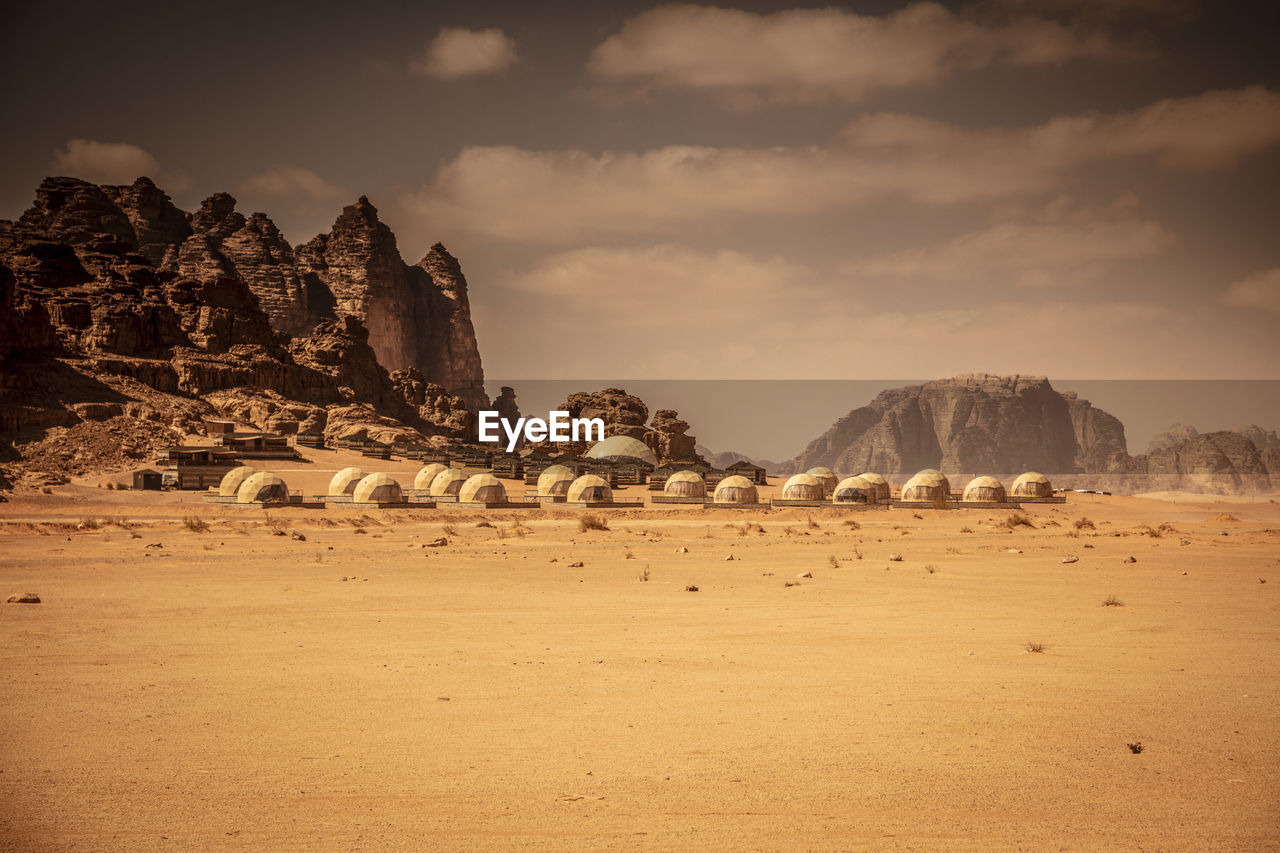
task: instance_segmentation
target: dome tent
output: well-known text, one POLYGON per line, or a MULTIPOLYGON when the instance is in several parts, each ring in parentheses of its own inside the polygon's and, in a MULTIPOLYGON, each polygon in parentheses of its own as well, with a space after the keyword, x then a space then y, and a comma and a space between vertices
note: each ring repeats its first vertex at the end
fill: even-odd
POLYGON ((675 497, 706 497, 706 485, 704 480, 698 473, 688 470, 674 472, 666 481, 663 488, 664 495, 675 497))
POLYGON ((282 503, 289 501, 289 491, 284 481, 277 475, 267 472, 258 472, 245 479, 241 484, 236 495, 237 503, 282 503))
POLYGON ((356 467, 347 467, 337 472, 330 481, 328 495, 334 497, 349 495, 353 493, 359 481, 368 476, 368 472, 356 467))
POLYGON ((433 480, 437 476, 448 467, 440 463, 430 463, 421 468, 414 478, 413 490, 418 491, 429 491, 433 480))
POLYGON ((870 497, 875 501, 889 500, 891 496, 891 490, 889 485, 885 478, 878 473, 870 472, 865 472, 857 476, 868 484, 872 490, 870 497))
POLYGON ((734 475, 721 480, 714 491, 713 498, 714 503, 721 504, 754 504, 758 502, 758 493, 755 485, 746 477, 739 475, 734 475))
POLYGON ((400 484, 387 473, 375 473, 367 476, 359 481, 353 493, 352 498, 354 503, 398 503, 403 502, 403 496, 400 484))
POLYGON ((564 465, 554 464, 545 469, 539 476, 537 482, 537 492, 539 497, 560 497, 567 494, 570 486, 575 478, 574 472, 564 465))
POLYGON ((817 466, 808 470, 806 473, 818 479, 823 487, 824 495, 830 492, 835 486, 838 478, 829 468, 822 466, 817 466))
POLYGON ((233 469, 225 474, 220 482, 218 489, 219 497, 235 498, 242 483, 257 472, 255 468, 248 466, 241 466, 233 469))
POLYGON ((809 473, 795 474, 784 483, 782 498, 786 500, 813 501, 819 501, 823 499, 826 491, 823 481, 813 474, 809 473))
POLYGON ((903 487, 900 499, 905 502, 938 504, 945 503, 949 495, 950 485, 946 477, 935 469, 924 469, 912 477, 903 487))
POLYGON ((1053 488, 1047 477, 1037 472, 1032 471, 1024 473, 1015 479, 1012 488, 1011 493, 1014 498, 1048 498, 1053 497, 1053 488))
POLYGON ((600 459, 624 458, 642 461, 652 466, 657 466, 657 458, 649 447, 639 440, 627 435, 617 435, 605 439, 592 446, 585 454, 585 458, 600 459))
POLYGON ((853 476, 840 481, 833 491, 832 498, 833 503, 844 504, 874 502, 874 487, 860 476, 853 476))
POLYGON ((456 496, 461 489, 462 485, 468 478, 461 469, 449 468, 440 472, 432 481, 430 487, 430 497, 443 497, 456 496))
POLYGON ((567 501, 573 503, 612 503, 612 491, 606 480, 597 475, 588 474, 577 478, 570 485, 567 494, 567 501))
POLYGON ((1006 491, 1003 485, 996 479, 990 476, 978 476, 969 482, 963 491, 962 502, 969 503, 1005 503, 1007 499, 1006 491))
POLYGON ((464 482, 458 494, 458 502, 484 503, 489 502, 506 502, 507 496, 505 487, 493 474, 482 473, 471 476, 464 482))

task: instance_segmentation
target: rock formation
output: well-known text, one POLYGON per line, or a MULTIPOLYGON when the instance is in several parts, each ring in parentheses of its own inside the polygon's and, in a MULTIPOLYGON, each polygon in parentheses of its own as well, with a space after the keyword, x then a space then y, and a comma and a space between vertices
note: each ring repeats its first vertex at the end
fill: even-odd
MULTIPOLYGON (((650 424, 646 425, 649 415, 648 406, 639 398, 620 388, 607 388, 594 392, 582 392, 573 394, 557 408, 569 412, 572 418, 601 418, 605 423, 605 436, 628 435, 641 441, 651 449, 661 464, 691 463, 701 461, 696 449, 696 439, 687 433, 690 424, 681 420, 674 410, 657 410, 650 424)), ((582 453, 588 448, 585 443, 568 443, 555 446, 557 452, 582 453)), ((552 449, 548 443, 543 444, 548 449, 552 449)))
POLYGON ((1161 450, 1173 447, 1188 439, 1200 434, 1195 427, 1176 423, 1152 437, 1148 444, 1147 453, 1151 454, 1161 450))
POLYGON ((1122 423, 1072 394, 1059 394, 1044 377, 973 375, 883 391, 868 405, 849 412, 784 468, 789 473, 821 465, 840 472, 875 471, 885 474, 908 474, 930 466, 948 473, 1015 473, 1031 469, 1049 472, 1071 472, 1122 467, 1127 457, 1122 423))
MULTIPOLYGON (((152 413, 140 448, 202 430, 201 418, 221 413, 277 432, 378 435, 425 441, 432 435, 464 440, 474 427, 473 409, 486 404, 464 278, 456 260, 437 244, 416 268, 402 263, 391 234, 366 199, 346 209, 331 232, 294 251, 264 213, 243 217, 229 194, 213 194, 192 214, 183 213, 146 177, 131 185, 102 187, 72 178, 49 178, 39 186, 34 204, 17 222, 0 222, 0 429, 9 457, 62 459, 57 449, 58 430, 95 431, 152 413), (395 355, 395 365, 380 360, 383 353, 395 355)), ((85 434, 75 439, 97 447, 85 434)))

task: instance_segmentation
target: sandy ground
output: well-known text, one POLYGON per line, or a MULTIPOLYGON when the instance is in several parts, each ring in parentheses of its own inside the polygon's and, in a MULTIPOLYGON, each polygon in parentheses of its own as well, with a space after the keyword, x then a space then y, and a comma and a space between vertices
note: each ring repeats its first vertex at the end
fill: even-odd
MULTIPOLYGON (((81 484, 0 504, 0 596, 36 591, 44 603, 0 605, 0 848, 27 850, 805 849, 1239 850, 1280 848, 1280 505, 1071 495, 1068 505, 1026 509, 1036 527, 1000 528, 1007 511, 661 510, 602 512, 611 529, 581 533, 577 511, 246 510, 202 504, 194 495, 121 493, 81 484), (184 515, 209 523, 206 533, 187 529, 184 515), (1170 524, 1157 538, 1138 530, 1170 524), (443 534, 448 547, 422 547, 443 534)), ((347 458, 319 453, 285 477, 314 493, 347 458)))

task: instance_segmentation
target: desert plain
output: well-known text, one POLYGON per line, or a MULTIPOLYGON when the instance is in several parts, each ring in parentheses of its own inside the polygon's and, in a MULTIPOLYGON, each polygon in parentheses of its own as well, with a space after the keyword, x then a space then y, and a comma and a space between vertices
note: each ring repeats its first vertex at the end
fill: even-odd
MULTIPOLYGON (((0 603, 0 850, 420 850, 429 849, 1008 850, 1280 850, 1280 503, 1188 495, 1130 496, 1070 495, 1065 505, 1024 505, 1022 525, 1006 510, 872 510, 651 507, 624 510, 252 509, 205 503, 197 494, 105 490, 101 477, 0 503, 0 598, 34 591, 41 604, 0 603), (608 530, 582 530, 584 513, 603 519, 608 530)), ((334 470, 367 459, 311 450, 308 461, 276 468, 295 491, 318 493, 334 470)), ((417 466, 376 463, 405 481, 417 466)))

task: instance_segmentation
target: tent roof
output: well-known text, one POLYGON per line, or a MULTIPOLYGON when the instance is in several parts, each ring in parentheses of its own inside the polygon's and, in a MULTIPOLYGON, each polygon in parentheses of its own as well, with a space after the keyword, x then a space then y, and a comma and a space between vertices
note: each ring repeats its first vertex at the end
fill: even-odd
POLYGON ((636 459, 646 462, 651 465, 657 466, 657 458, 649 448, 642 442, 630 436, 624 435, 616 435, 598 442, 589 449, 585 455, 587 458, 600 459, 610 457, 627 457, 636 459))

